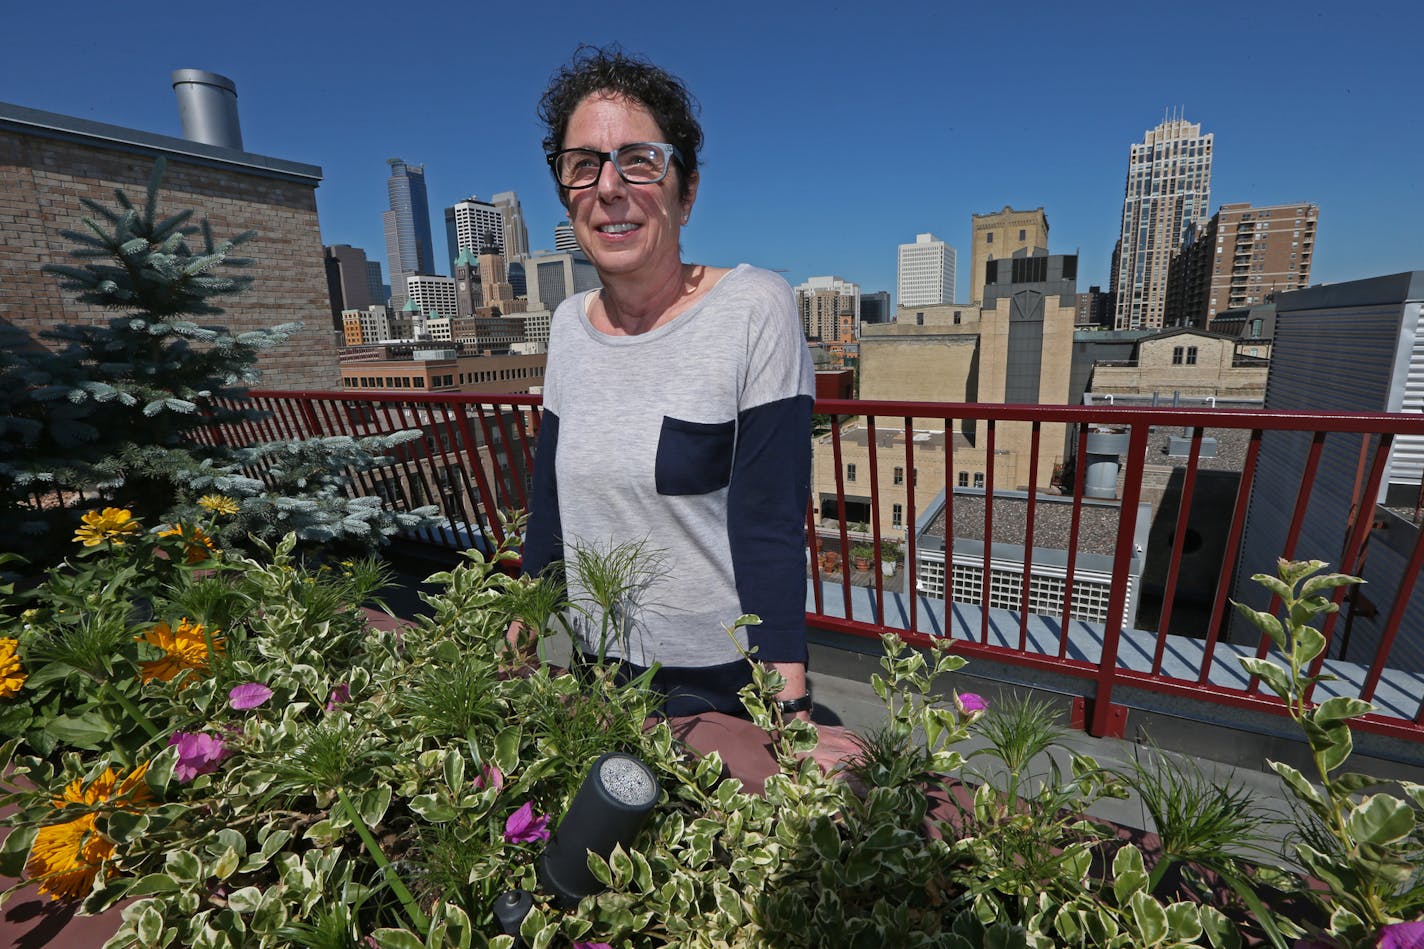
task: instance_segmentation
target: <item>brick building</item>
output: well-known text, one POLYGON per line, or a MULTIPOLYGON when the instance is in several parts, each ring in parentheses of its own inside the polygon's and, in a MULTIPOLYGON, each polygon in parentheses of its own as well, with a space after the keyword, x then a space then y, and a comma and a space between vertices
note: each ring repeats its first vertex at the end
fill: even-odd
POLYGON ((163 156, 169 162, 161 193, 160 214, 191 208, 210 220, 219 241, 253 229, 258 235, 237 252, 253 261, 247 272, 256 278, 250 291, 221 303, 226 313, 209 321, 239 332, 300 320, 305 326, 283 346, 263 353, 258 364, 263 388, 337 389, 341 380, 314 192, 321 179, 321 168, 228 148, 0 103, 0 224, 6 236, 0 244, 0 318, 38 340, 38 331, 59 322, 104 324, 113 314, 100 308, 76 303, 41 266, 47 263, 71 263, 72 242, 60 235, 62 229, 82 229, 83 197, 113 207, 115 189, 123 189, 136 201, 142 200, 156 160, 163 156))

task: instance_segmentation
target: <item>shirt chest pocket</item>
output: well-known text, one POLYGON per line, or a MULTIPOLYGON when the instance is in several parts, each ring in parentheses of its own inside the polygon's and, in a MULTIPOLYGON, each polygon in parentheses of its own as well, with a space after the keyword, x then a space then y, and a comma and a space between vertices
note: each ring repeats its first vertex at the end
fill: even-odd
POLYGON ((662 421, 656 456, 655 472, 656 490, 663 495, 697 495, 710 493, 727 487, 730 481, 736 432, 735 420, 715 423, 692 422, 665 416, 662 421))

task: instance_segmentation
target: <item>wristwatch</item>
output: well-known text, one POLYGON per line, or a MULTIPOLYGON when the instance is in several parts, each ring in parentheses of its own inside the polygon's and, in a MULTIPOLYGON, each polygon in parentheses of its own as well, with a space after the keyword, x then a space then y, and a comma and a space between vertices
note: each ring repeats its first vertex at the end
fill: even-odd
POLYGON ((779 699, 776 703, 781 713, 787 715, 810 711, 813 707, 811 691, 808 683, 806 694, 794 699, 779 699))

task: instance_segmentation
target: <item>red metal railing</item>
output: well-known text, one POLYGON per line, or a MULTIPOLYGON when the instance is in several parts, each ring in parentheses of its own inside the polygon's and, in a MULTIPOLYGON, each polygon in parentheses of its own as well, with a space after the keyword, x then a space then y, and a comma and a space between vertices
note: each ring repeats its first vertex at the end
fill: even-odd
MULTIPOLYGON (((817 484, 807 516, 813 628, 873 638, 892 628, 916 645, 949 634, 960 652, 1079 680, 1092 734, 1121 734, 1123 691, 1281 715, 1280 702, 1259 681, 1240 672, 1238 655, 1268 655, 1271 642, 1233 622, 1229 599, 1257 596, 1256 608, 1279 607, 1237 574, 1274 573, 1274 562, 1242 563, 1249 524, 1272 544, 1272 556, 1330 561, 1333 569, 1389 580, 1368 586, 1370 601, 1335 596, 1344 609, 1323 625, 1330 647, 1313 668, 1343 675, 1332 691, 1378 702, 1379 711, 1358 721, 1362 729, 1413 741, 1424 741, 1424 650, 1402 634, 1424 558, 1424 533, 1415 529, 1405 543, 1381 528, 1376 506, 1397 438, 1424 438, 1424 415, 1362 414, 820 400, 815 410, 834 421, 817 443, 817 484), (1105 428, 1127 436, 1119 477, 1105 500, 1086 497, 1089 432, 1105 428), (852 531, 846 515, 850 464, 869 465, 869 517, 863 530, 852 531), (881 464, 886 458, 904 485, 900 528, 885 519, 886 494, 881 464), (882 540, 903 529, 904 568, 887 583, 882 540), (852 537, 867 536, 875 551, 872 571, 851 569, 852 537), (978 573, 979 600, 951 602, 955 575, 978 573), (920 572, 936 566, 943 569, 943 599, 918 589, 920 572), (1156 444, 1168 430, 1180 432, 1186 455, 1164 456, 1156 444), (994 584, 1019 573, 1009 607, 995 605, 994 584), (1078 619, 1088 599, 1106 597, 1100 623, 1078 619), (1109 565, 1105 595, 1084 565, 1095 559, 1109 565), (835 570, 823 571, 820 552, 837 547, 842 556, 835 570), (1054 603, 1035 602, 1036 581, 1054 586, 1054 603), (943 525, 944 551, 929 550, 934 519, 943 525), (965 527, 966 510, 983 507, 982 522, 965 527), (1151 525, 1140 523, 1139 504, 1150 496, 1151 525), (1279 498, 1288 514, 1268 517, 1264 507, 1279 498), (984 487, 960 487, 976 465, 984 487), (1057 461, 1061 474, 1051 488, 1042 474, 1057 461), (943 479, 917 477, 943 466, 943 479), (1216 438, 1218 457, 1205 449, 1216 438)), ((227 438, 249 444, 283 438, 421 431, 384 469, 359 474, 356 488, 404 507, 438 504, 449 531, 426 531, 416 540, 461 547, 485 531, 502 539, 498 510, 526 507, 538 422, 538 396, 263 391, 252 394, 266 418, 230 429, 227 438)))

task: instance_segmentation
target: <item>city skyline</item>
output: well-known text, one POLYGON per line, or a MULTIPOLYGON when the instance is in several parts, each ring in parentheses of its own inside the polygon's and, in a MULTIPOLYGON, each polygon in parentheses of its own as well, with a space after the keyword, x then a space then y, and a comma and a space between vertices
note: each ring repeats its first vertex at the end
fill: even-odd
MULTIPOLYGON (((1044 209, 1053 225, 1050 252, 1080 254, 1079 285, 1109 285, 1109 260, 1120 226, 1128 147, 1172 112, 1214 134, 1216 145, 1210 214, 1224 203, 1314 202, 1322 217, 1312 281, 1331 282, 1424 267, 1424 196, 1410 162, 1424 144, 1420 123, 1405 121, 1415 88, 1408 39, 1424 15, 1403 3, 1377 5, 1341 19, 1331 8, 1267 3, 1244 9, 1213 2, 1192 7, 1193 39, 1179 50, 1180 69, 1164 70, 1161 45, 1140 42, 1147 33, 1186 25, 1186 15, 1112 5, 1039 11, 1015 22, 1011 48, 996 12, 901 3, 868 11, 794 4, 775 10, 736 4, 689 36, 679 13, 624 22, 594 8, 563 11, 534 31, 521 10, 488 9, 489 34, 502 36, 502 67, 480 77, 478 120, 471 118, 456 56, 442 57, 418 23, 448 21, 458 7, 421 4, 394 30, 373 4, 356 4, 341 18, 259 1, 241 18, 195 8, 179 22, 146 22, 92 2, 65 9, 25 6, 11 17, 17 35, 76 35, 77 67, 56 69, 52 45, 22 42, 0 67, 0 101, 161 134, 180 134, 169 74, 174 68, 207 68, 236 82, 245 147, 255 154, 319 165, 325 174, 317 196, 323 243, 359 246, 382 263, 385 160, 395 154, 425 167, 433 213, 471 194, 519 193, 532 249, 553 249, 553 227, 563 217, 543 162, 534 108, 549 75, 581 43, 619 42, 682 76, 700 100, 707 141, 699 200, 682 240, 689 260, 718 264, 746 261, 783 271, 791 284, 835 273, 871 292, 895 289, 897 247, 928 231, 962 251, 957 283, 966 288, 972 216, 1007 206, 1044 209), (402 64, 402 82, 348 66, 351 51, 379 48, 402 64), (814 126, 845 132, 834 147, 809 144, 804 133, 814 126), (828 44, 844 46, 852 68, 828 69, 822 55, 828 44), (1017 67, 1000 68, 1010 50, 1017 67)), ((449 260, 436 234, 435 261, 449 260)))

